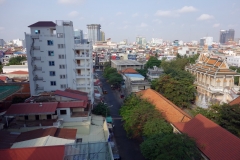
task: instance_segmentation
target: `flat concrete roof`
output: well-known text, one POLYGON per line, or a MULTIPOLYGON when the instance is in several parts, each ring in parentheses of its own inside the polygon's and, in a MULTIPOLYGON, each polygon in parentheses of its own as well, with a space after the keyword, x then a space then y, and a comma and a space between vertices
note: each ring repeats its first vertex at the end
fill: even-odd
POLYGON ((143 65, 143 64, 137 61, 133 60, 111 60, 111 62, 117 65, 143 65))

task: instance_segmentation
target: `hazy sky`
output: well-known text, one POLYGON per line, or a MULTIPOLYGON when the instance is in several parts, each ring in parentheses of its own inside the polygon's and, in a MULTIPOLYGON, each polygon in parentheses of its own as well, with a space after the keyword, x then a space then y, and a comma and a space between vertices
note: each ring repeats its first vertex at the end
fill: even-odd
POLYGON ((135 36, 144 36, 149 40, 152 38, 162 38, 165 40, 173 40, 177 39, 186 41, 197 40, 205 36, 212 36, 215 42, 219 40, 219 31, 222 29, 235 29, 235 38, 240 38, 240 0, 0 0, 0 39, 4 39, 6 41, 19 38, 24 40, 24 32, 29 32, 29 28, 27 26, 39 21, 44 21, 69 20, 73 21, 74 28, 81 29, 87 33, 86 24, 101 24, 102 31, 104 31, 107 38, 112 38, 112 41, 117 42, 127 38, 130 42, 135 41, 135 36))

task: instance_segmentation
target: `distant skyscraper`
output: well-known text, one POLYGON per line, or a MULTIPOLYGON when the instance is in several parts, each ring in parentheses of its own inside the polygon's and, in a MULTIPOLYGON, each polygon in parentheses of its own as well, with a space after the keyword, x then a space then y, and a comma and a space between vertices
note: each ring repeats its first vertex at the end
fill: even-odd
POLYGON ((226 30, 220 30, 220 35, 219 42, 222 44, 224 44, 228 42, 229 41, 234 41, 235 30, 233 29, 229 29, 228 31, 226 30))
POLYGON ((3 47, 6 43, 3 39, 0 39, 0 46, 3 47))
POLYGON ((199 42, 200 46, 208 45, 206 46, 211 46, 213 42, 213 37, 204 37, 200 39, 200 44, 199 42))
POLYGON ((88 26, 87 24, 88 32, 88 40, 93 42, 93 44, 97 41, 101 41, 101 32, 100 34, 101 25, 99 24, 89 24, 88 26))
POLYGON ((152 38, 152 44, 161 45, 163 44, 163 39, 156 38, 152 38))
POLYGON ((101 41, 105 41, 105 34, 102 30, 101 33, 101 41))
POLYGON ((136 44, 142 45, 146 45, 146 41, 145 37, 136 37, 136 44))

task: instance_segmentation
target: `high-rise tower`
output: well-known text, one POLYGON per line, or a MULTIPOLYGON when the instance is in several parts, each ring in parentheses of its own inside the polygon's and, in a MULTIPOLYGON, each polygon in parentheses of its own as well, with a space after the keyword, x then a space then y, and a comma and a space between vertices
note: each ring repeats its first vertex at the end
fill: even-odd
POLYGON ((91 40, 93 44, 97 41, 101 41, 101 31, 100 33, 101 25, 99 24, 89 24, 88 26, 87 24, 88 32, 88 39, 90 42, 91 40))

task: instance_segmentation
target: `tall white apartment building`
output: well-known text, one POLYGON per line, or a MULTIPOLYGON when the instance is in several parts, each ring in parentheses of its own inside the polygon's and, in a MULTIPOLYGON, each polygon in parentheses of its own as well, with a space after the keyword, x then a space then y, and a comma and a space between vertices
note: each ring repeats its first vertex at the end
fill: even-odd
POLYGON ((49 21, 40 21, 29 26, 30 28, 30 34, 25 33, 25 38, 26 42, 29 77, 31 95, 37 95, 42 92, 47 91, 64 90, 65 88, 69 88, 81 91, 87 92, 89 97, 93 104, 94 99, 93 74, 92 51, 92 43, 84 44, 74 44, 74 34, 73 23, 70 21, 56 21, 56 23, 49 21))
POLYGON ((96 43, 94 42, 101 41, 101 31, 100 33, 101 25, 99 24, 89 24, 88 26, 87 24, 88 32, 88 39, 90 42, 91 40, 94 45, 96 43))

